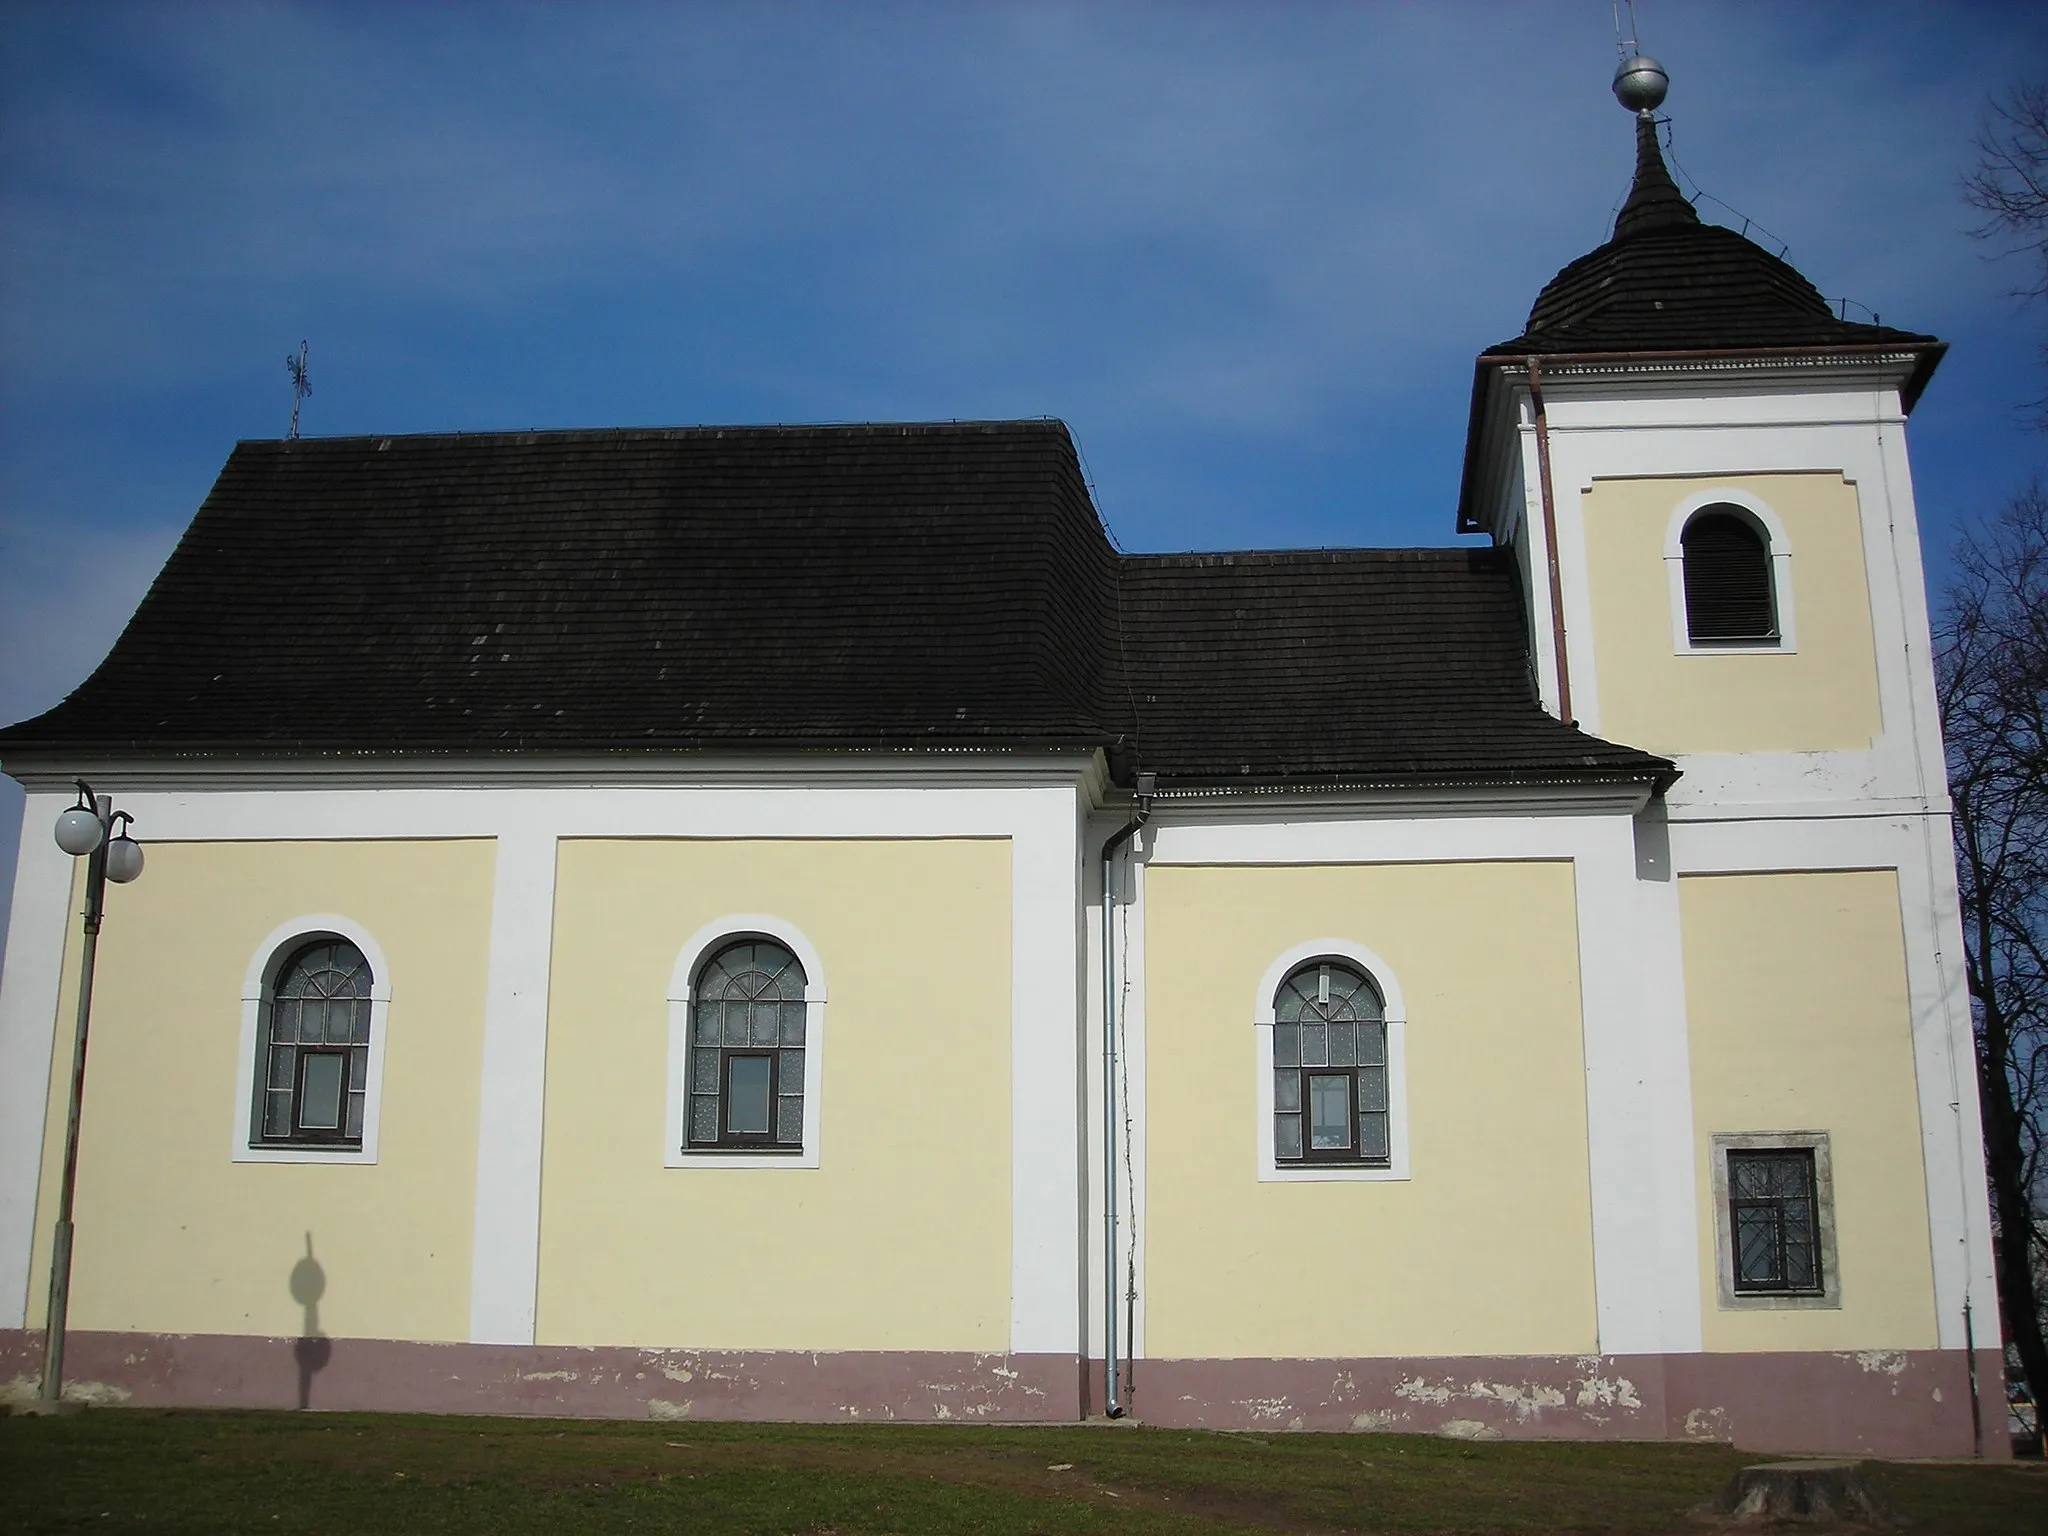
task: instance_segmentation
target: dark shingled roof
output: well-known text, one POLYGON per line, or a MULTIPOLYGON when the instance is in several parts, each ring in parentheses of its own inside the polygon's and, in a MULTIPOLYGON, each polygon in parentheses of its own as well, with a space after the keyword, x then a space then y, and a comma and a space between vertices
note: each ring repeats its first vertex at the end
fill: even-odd
POLYGON ((6 755, 220 755, 854 749, 1108 750, 1123 773, 1133 760, 1180 784, 1664 779, 1665 761, 1588 737, 1543 713, 1530 690, 1518 578, 1507 556, 1463 550, 1121 558, 1103 534, 1064 425, 1047 422, 597 431, 241 443, 108 659, 55 710, 0 731, 6 755))
MULTIPOLYGON (((1539 294, 1522 335, 1487 349, 1482 357, 1632 351, 1728 351, 1888 346, 1917 351, 1941 346, 1933 336, 1839 319, 1819 292, 1789 264, 1733 230, 1703 223, 1667 173, 1651 119, 1638 118, 1635 182, 1609 242, 1564 267, 1539 294)), ((1933 351, 1909 390, 1915 397, 1939 352, 1933 351)))
POLYGON ((1518 573, 1511 550, 1467 548, 1264 552, 1131 557, 1124 564, 1125 647, 1134 690, 1141 757, 1183 779, 1208 784, 1281 779, 1458 780, 1498 777, 1508 767, 1641 775, 1655 759, 1568 728, 1533 704, 1518 573))

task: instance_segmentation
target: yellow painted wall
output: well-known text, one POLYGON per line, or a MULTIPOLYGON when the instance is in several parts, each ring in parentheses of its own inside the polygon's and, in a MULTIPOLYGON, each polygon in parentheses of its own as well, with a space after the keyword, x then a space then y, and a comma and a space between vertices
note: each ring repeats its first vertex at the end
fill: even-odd
POLYGON ((1837 473, 1722 477, 1599 480, 1582 497, 1602 736, 1661 753, 1865 750, 1882 728, 1857 491, 1837 473), (1789 536, 1797 647, 1793 655, 1676 654, 1663 540, 1675 507, 1711 484, 1748 491, 1777 513, 1789 536))
POLYGON ((1710 1350, 1927 1349, 1937 1347, 1927 1209, 1897 875, 1888 871, 1685 877, 1679 880, 1695 1119, 1705 1347, 1710 1350), (1811 1130, 1829 1133, 1841 1283, 1840 1310, 1723 1311, 1717 1302, 1715 1216, 1709 1147, 1712 1134, 1811 1130))
POLYGON ((1003 840, 859 841, 586 840, 561 844, 551 983, 538 1327, 540 1342, 712 1348, 1007 1350, 1010 1333, 1010 846, 1003 840), (820 952, 827 982, 820 1168, 664 1167, 669 981, 682 946, 704 925, 732 913, 769 913, 797 926, 820 952))
POLYGON ((1146 1348, 1153 1357, 1271 1357, 1583 1353, 1597 1349, 1574 881, 1565 862, 1336 867, 1155 867, 1147 872, 1147 1177, 1146 1348), (1321 937, 1350 937, 1392 967, 1407 1000, 1407 1079, 1412 1179, 1399 1183, 1258 1183, 1253 999, 1265 970, 1288 948, 1321 937))
MULTIPOLYGON (((110 889, 98 960, 78 1177, 71 1324, 74 1328, 283 1336, 302 1334, 308 1321, 289 1284, 310 1235, 326 1284, 315 1322, 327 1336, 447 1340, 467 1337, 480 1060, 494 857, 491 843, 478 841, 150 843, 142 880, 110 889), (251 1107, 236 1096, 243 984, 252 956, 277 925, 313 912, 353 918, 384 947, 391 985, 378 1164, 370 1166, 248 1164, 230 1161, 231 1134, 246 1134, 251 1107)), ((28 1326, 41 1328, 61 1164, 80 938, 71 923, 51 1080, 28 1326)))

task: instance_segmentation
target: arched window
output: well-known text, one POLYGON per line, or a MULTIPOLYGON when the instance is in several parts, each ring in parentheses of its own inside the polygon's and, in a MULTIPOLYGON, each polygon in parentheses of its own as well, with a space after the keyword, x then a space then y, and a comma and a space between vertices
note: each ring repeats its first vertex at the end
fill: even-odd
POLYGON ((1687 640, 1694 646, 1774 644, 1780 640, 1770 545, 1755 519, 1731 504, 1715 504, 1702 508, 1686 522, 1681 538, 1687 640))
POLYGON ((1392 1151, 1386 1009, 1380 991, 1364 972, 1336 958, 1315 958, 1293 969, 1278 988, 1273 1005, 1273 1157, 1279 1167, 1322 1162, 1386 1168, 1392 1151))
POLYGON ((254 1145, 362 1148, 369 1086, 374 978, 370 964, 356 944, 335 935, 321 935, 292 950, 279 966, 266 992, 254 1145))
POLYGON ((716 949, 698 970, 691 989, 690 1052, 688 1091, 688 1142, 690 1147, 801 1152, 804 1139, 807 1031, 806 974, 792 950, 766 937, 750 936, 716 949))

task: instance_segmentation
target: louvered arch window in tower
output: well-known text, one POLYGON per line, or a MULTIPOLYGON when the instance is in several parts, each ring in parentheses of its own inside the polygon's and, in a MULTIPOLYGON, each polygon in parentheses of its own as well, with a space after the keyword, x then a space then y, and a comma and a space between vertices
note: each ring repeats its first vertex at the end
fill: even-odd
POLYGON ((1778 645, 1780 636, 1773 582, 1772 557, 1766 536, 1749 516, 1733 506, 1715 505, 1703 509, 1689 520, 1681 537, 1687 632, 1690 643, 1697 646, 1778 645))

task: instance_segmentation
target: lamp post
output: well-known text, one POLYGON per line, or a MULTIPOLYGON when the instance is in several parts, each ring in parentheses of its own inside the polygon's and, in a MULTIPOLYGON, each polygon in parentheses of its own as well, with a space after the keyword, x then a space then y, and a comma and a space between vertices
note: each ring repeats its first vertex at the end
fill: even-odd
POLYGON ((140 876, 144 861, 141 847, 129 834, 130 815, 112 810, 111 800, 99 796, 80 778, 78 803, 58 817, 54 838, 66 854, 88 858, 82 954, 60 1200, 54 1236, 44 1366, 37 1406, 48 1412, 60 1404, 73 1236, 73 1206, 88 1034, 98 935, 101 925, 106 882, 127 883, 140 876))

